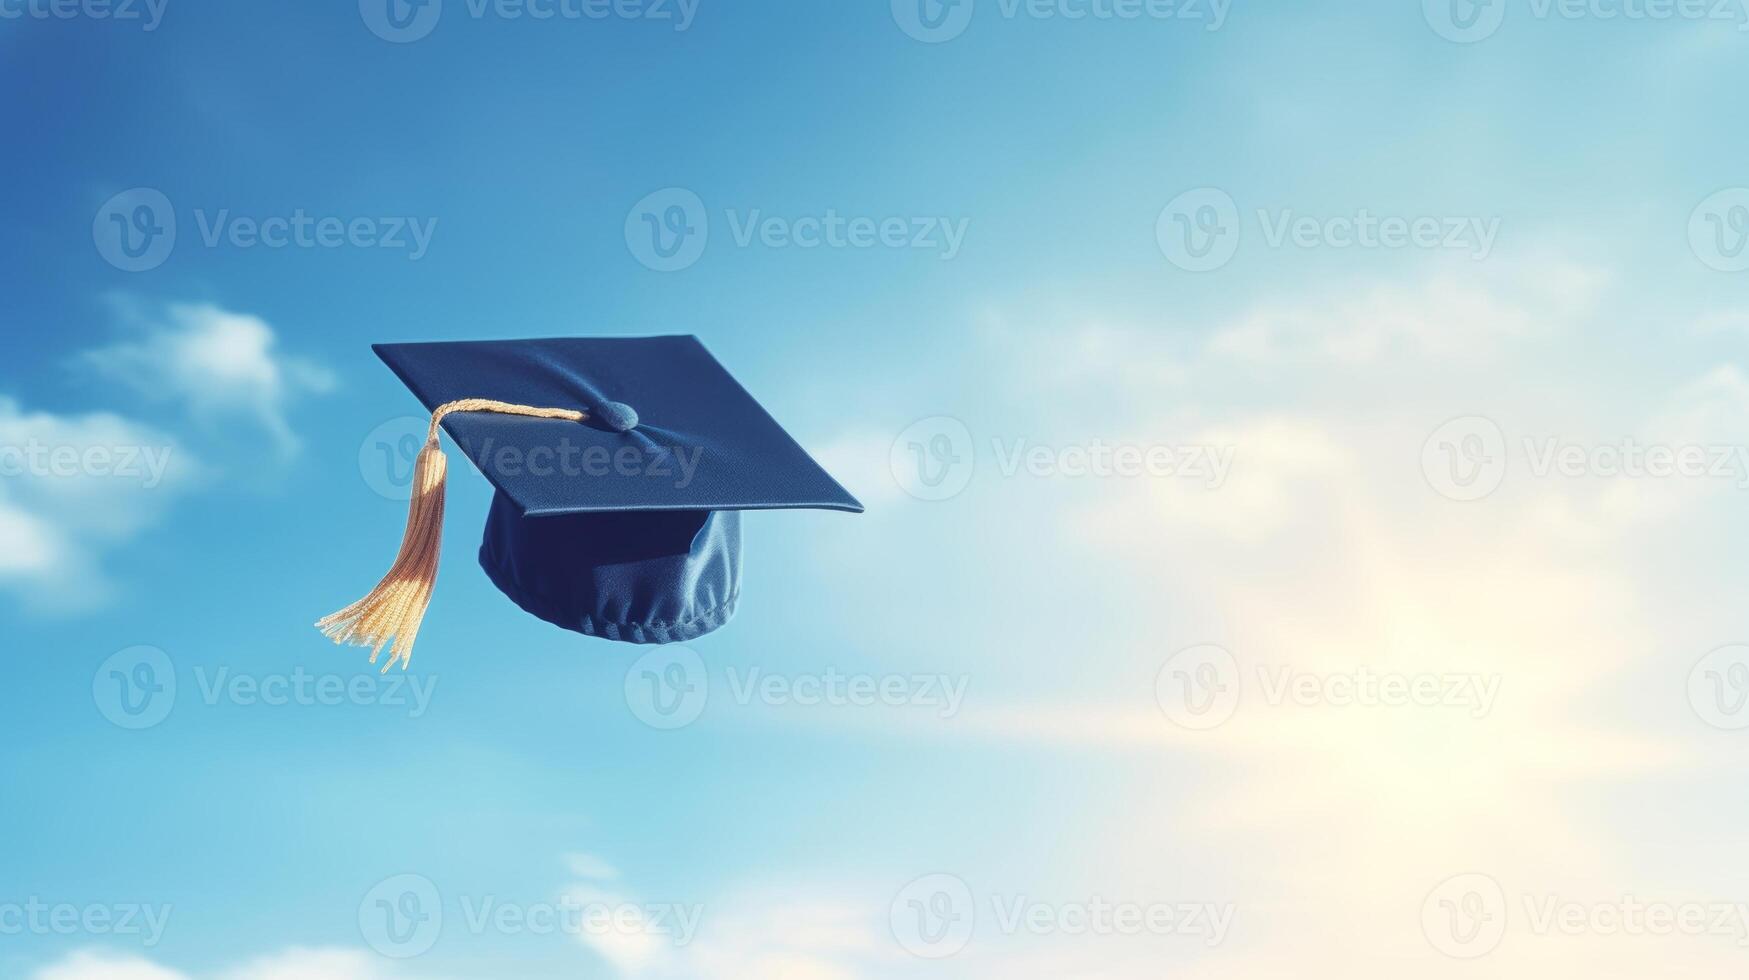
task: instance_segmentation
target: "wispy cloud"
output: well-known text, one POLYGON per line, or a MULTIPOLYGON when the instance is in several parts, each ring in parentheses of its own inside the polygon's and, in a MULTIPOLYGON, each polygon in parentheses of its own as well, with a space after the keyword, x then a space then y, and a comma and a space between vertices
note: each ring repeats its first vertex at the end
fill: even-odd
MULTIPOLYGON (((1198 420, 1191 441, 1234 447, 1232 478, 1212 489, 1184 481, 1110 480, 1074 494, 1025 493, 1031 523, 1059 527, 1067 550, 1107 569, 1109 588, 1194 600, 1209 613, 1190 629, 1139 609, 1132 630, 1158 646, 1152 669, 1178 648, 1213 641, 1232 648, 1242 700, 1232 719, 1209 732, 1181 728, 1158 705, 1140 670, 1130 697, 1071 690, 974 697, 950 725, 921 725, 903 715, 845 712, 797 721, 887 730, 896 737, 988 741, 1172 765, 1194 758, 1193 779, 1138 792, 1103 844, 1077 852, 1085 866, 1167 867, 1191 847, 1222 853, 1221 888, 1243 901, 1234 942, 1188 976, 1441 975, 1462 965, 1433 948, 1418 926, 1427 894, 1449 875, 1483 871, 1503 882, 1513 939, 1489 960, 1504 975, 1648 974, 1664 959, 1700 974, 1725 975, 1739 950, 1728 938, 1533 934, 1530 906, 1544 900, 1678 902, 1716 897, 1706 876, 1637 866, 1631 828, 1594 801, 1705 778, 1704 726, 1681 705, 1684 674, 1707 647, 1686 650, 1670 631, 1691 628, 1701 600, 1655 596, 1644 587, 1649 555, 1675 547, 1683 530, 1727 527, 1744 490, 1729 479, 1559 478, 1529 471, 1522 446, 1544 435, 1582 445, 1749 446, 1749 381, 1735 364, 1700 366, 1675 381, 1566 372, 1558 399, 1547 396, 1551 359, 1592 349, 1605 276, 1563 260, 1542 260, 1495 275, 1362 285, 1332 304, 1284 297, 1198 335, 1139 331, 1128 371, 1067 370, 1064 363, 1102 365, 1111 331, 1093 318, 1004 329, 998 353, 1014 391, 1049 390, 1058 404, 1081 395, 1144 408, 1123 415, 1129 438, 1146 439, 1149 420, 1198 420), (1498 697, 1483 718, 1451 710, 1267 703, 1264 680, 1273 668, 1316 680, 1369 671, 1403 677, 1496 678, 1498 697), (1511 461, 1502 490, 1478 504, 1445 499, 1423 474, 1423 446, 1441 423, 1465 413, 1489 414, 1507 434, 1511 461), (1623 721, 1624 698, 1642 706, 1623 721)), ((985 507, 958 511, 968 535, 1000 565, 1015 513, 997 508, 1030 488, 1002 486, 985 507)), ((1050 438, 1111 437, 1097 421, 1056 419, 1050 438)), ((1714 615, 1715 643, 1737 639, 1736 616, 1714 615)), ((1079 658, 1075 677, 1135 666, 1079 658)))
POLYGON ((282 456, 295 453, 301 444, 286 416, 289 406, 300 396, 328 391, 336 384, 333 374, 315 362, 279 351, 276 331, 260 317, 226 310, 211 304, 174 304, 155 312, 132 300, 120 299, 114 304, 129 339, 79 355, 79 362, 103 376, 121 382, 149 400, 176 403, 199 425, 216 429, 245 423, 263 432, 282 456))
POLYGON ((110 414, 61 415, 24 409, 16 400, 0 395, 0 587, 18 591, 31 605, 49 611, 77 611, 102 603, 112 589, 100 570, 102 555, 161 522, 176 499, 200 483, 202 467, 174 435, 110 414))
POLYGON ((102 605, 115 591, 103 570, 103 555, 167 520, 176 500, 213 479, 232 452, 223 440, 198 437, 237 430, 270 445, 270 453, 283 459, 297 452, 299 442, 286 413, 297 397, 333 388, 333 375, 311 361, 278 352, 276 333, 260 318, 201 304, 173 304, 158 311, 123 296, 111 300, 127 339, 74 356, 77 366, 119 383, 141 404, 169 404, 181 412, 170 429, 138 419, 147 413, 133 410, 61 414, 29 409, 0 394, 0 587, 22 596, 30 607, 47 612, 81 611, 102 605), (200 444, 200 460, 187 447, 192 434, 200 444))
POLYGON ((342 950, 296 948, 256 959, 213 975, 196 975, 161 966, 145 958, 90 951, 78 952, 33 974, 30 980, 198 980, 280 980, 414 980, 414 975, 389 968, 382 960, 367 953, 342 950))

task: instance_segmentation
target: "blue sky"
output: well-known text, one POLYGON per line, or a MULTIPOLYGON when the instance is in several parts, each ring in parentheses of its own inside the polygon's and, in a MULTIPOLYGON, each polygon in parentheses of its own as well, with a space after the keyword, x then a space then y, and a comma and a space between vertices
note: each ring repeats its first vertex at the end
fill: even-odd
POLYGON ((443 0, 393 29, 384 6, 167 1, 162 7, 0 2, 1 168, 0 625, 12 674, 1 691, 0 974, 42 980, 421 980, 522 977, 1455 976, 1483 956, 1499 976, 1726 975, 1749 932, 1604 930, 1620 903, 1737 912, 1749 901, 1740 836, 1749 664, 1737 538, 1748 471, 1748 136, 1733 110, 1749 76, 1745 9, 1612 2, 1125 3, 1120 0, 689 4, 504 4, 443 0), (679 650, 620 646, 561 632, 517 613, 471 560, 490 491, 472 475, 452 478, 446 565, 410 672, 394 687, 308 625, 368 587, 390 559, 406 507, 380 445, 421 426, 417 404, 369 352, 371 342, 693 332, 869 510, 750 514, 743 603, 732 624, 679 650), (640 679, 676 667, 703 685, 686 724, 662 728, 640 679), (640 235, 678 203, 696 236, 672 262, 640 235), (274 221, 330 222, 335 242, 260 243, 274 221), (807 248, 830 222, 904 233, 807 248), (175 242, 132 258, 137 210, 175 242), (138 702, 114 675, 176 686, 138 702), (1114 906, 1154 926, 1088 928, 1114 906), (1505 936, 1448 924, 1477 907, 1505 936), (1427 690, 1389 704, 1376 678, 1427 690), (1563 933, 1543 912, 1572 908, 1583 925, 1563 933), (1185 228, 1214 268, 1187 269, 1185 228))

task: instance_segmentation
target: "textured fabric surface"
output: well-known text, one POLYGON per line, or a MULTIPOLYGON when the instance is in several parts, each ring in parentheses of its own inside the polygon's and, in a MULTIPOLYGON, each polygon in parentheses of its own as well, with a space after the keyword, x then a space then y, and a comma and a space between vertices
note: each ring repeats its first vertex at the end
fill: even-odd
POLYGON ((499 589, 531 615, 570 630, 606 639, 637 643, 665 643, 694 639, 723 625, 733 613, 738 594, 741 557, 740 512, 683 511, 526 517, 502 493, 495 495, 480 553, 481 565, 499 589))
POLYGON ((375 351, 429 409, 458 399, 492 399, 525 405, 581 410, 590 414, 582 423, 485 413, 460 413, 447 417, 442 425, 482 474, 529 515, 628 510, 704 510, 814 508, 861 511, 860 503, 836 483, 693 336, 587 338, 376 345, 375 351))
POLYGON ((806 508, 860 511, 860 507, 691 336, 648 337, 378 345, 377 353, 430 409, 460 399, 481 399, 587 413, 585 418, 535 418, 498 412, 455 412, 442 419, 443 428, 496 489, 479 554, 482 566, 498 588, 527 613, 566 629, 606 639, 640 644, 690 640, 722 626, 735 612, 741 574, 740 510, 806 508))

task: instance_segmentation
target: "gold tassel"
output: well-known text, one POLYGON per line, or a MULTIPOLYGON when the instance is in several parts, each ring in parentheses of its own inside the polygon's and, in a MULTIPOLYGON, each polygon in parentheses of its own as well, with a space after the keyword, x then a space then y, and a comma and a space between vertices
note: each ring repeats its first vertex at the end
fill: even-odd
POLYGON ((574 410, 534 407, 481 399, 466 399, 440 405, 432 415, 427 441, 417 457, 408 520, 400 551, 389 571, 369 594, 351 605, 318 621, 315 626, 336 643, 373 647, 370 662, 374 665, 386 645, 392 654, 382 669, 385 674, 398 660, 406 670, 418 631, 431 600, 439 564, 446 492, 447 458, 441 447, 441 423, 447 415, 457 412, 490 412, 582 422, 587 414, 574 410))

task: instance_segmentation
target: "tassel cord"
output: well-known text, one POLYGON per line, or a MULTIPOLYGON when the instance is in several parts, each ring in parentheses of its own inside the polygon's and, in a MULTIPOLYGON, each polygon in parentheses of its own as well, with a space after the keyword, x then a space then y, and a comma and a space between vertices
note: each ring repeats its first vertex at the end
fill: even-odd
POLYGON ((447 459, 441 447, 441 424, 448 415, 463 412, 485 412, 581 422, 588 414, 575 410, 529 406, 486 399, 465 399, 442 404, 432 414, 427 439, 417 458, 406 527, 397 557, 384 577, 363 598, 317 622, 316 627, 336 643, 372 647, 370 662, 375 664, 386 646, 391 654, 381 670, 386 673, 398 660, 406 670, 412 649, 432 597, 440 558, 446 491, 447 459))

